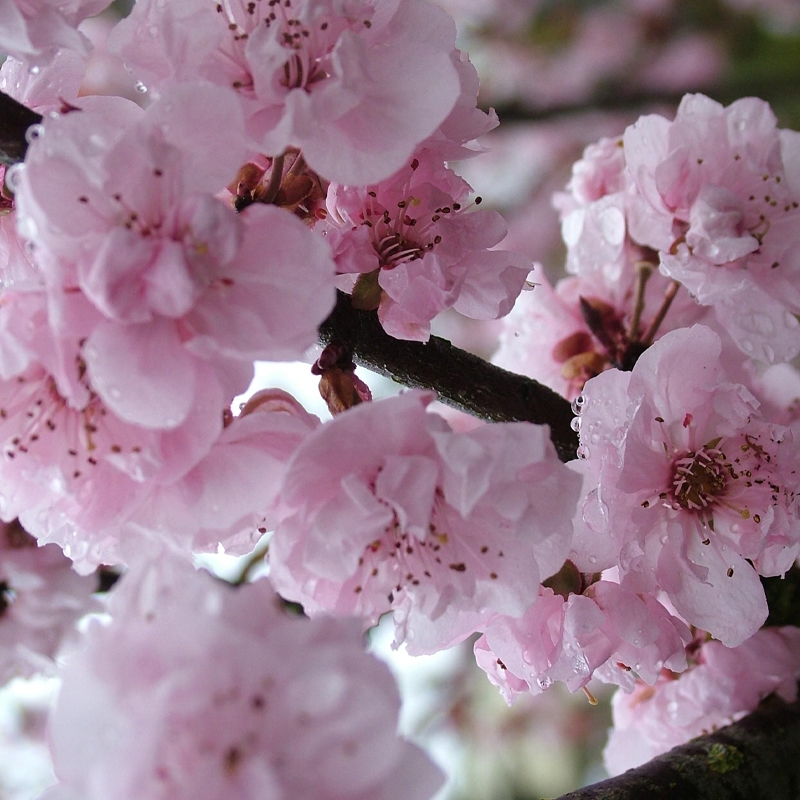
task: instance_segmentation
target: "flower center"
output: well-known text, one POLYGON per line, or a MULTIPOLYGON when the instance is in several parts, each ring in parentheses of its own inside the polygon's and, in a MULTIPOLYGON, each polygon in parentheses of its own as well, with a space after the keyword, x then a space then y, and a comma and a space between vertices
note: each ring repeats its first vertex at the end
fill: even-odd
POLYGON ((682 508, 689 510, 703 510, 716 501, 725 488, 730 470, 730 465, 723 454, 716 446, 720 440, 716 440, 696 452, 690 452, 675 461, 673 465, 672 493, 675 503, 682 508))

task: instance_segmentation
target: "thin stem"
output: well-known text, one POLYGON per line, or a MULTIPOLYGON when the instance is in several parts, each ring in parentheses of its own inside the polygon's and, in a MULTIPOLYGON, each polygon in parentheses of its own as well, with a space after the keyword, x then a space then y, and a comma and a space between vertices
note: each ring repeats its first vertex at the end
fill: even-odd
POLYGON ((647 282, 652 274, 653 270, 653 265, 645 261, 636 262, 635 268, 636 272, 636 292, 634 300, 634 307, 627 333, 627 338, 629 342, 633 342, 638 341, 639 323, 640 325, 641 317, 645 304, 645 291, 647 282))
POLYGON ((661 307, 652 322, 648 330, 642 340, 642 344, 649 346, 652 342, 672 303, 680 285, 677 281, 673 280, 665 292, 661 307))

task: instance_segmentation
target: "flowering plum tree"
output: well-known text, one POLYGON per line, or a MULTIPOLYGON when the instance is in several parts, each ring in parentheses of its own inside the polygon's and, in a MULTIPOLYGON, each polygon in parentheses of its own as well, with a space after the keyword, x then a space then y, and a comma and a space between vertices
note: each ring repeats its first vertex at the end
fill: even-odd
MULTIPOLYGON (((390 614, 397 645, 416 655, 438 652, 473 637, 476 661, 508 702, 563 681, 574 692, 594 679, 619 686, 606 762, 614 774, 745 716, 772 692, 792 703, 800 676, 800 632, 777 598, 800 553, 799 377, 788 363, 800 349, 800 134, 779 128, 768 103, 749 97, 724 106, 698 93, 685 96, 672 120, 653 114, 588 148, 557 198, 570 275, 553 286, 539 273, 522 296, 533 263, 500 245, 507 225, 453 169, 452 162, 481 154, 478 141, 498 120, 477 108, 477 71, 456 45, 453 19, 424 0, 139 0, 108 37, 151 100, 144 108, 122 97, 85 94, 81 87, 89 43, 76 26, 104 2, 0 0, 3 190, 0 223, 0 661, 3 679, 48 670, 63 678, 49 737, 57 782, 45 800, 366 798, 430 799, 444 777, 421 749, 395 736, 399 697, 387 669, 363 652, 363 632, 390 614), (250 386, 256 361, 301 359, 318 340, 325 347, 313 368, 333 416, 323 423, 285 391, 264 388, 236 409, 230 403, 250 386), (431 320, 450 308, 476 319, 508 318, 497 361, 515 375, 431 337, 431 320), (192 555, 220 548, 268 564, 269 576, 230 584, 192 567, 192 555), (394 375, 411 390, 374 402, 354 363, 394 375), (433 391, 478 419, 451 422, 432 407, 433 391), (111 567, 121 580, 101 599, 91 591, 111 567)), ((705 754, 735 754, 717 770, 771 778, 756 743, 709 741, 705 754)), ((728 796, 707 780, 694 796, 728 796)), ((800 714, 774 703, 789 730, 800 714)))

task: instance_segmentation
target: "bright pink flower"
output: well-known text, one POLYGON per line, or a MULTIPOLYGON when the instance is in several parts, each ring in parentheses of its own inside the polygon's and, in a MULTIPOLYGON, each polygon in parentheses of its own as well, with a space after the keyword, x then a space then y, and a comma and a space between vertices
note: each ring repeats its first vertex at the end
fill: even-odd
POLYGON ((362 275, 354 288, 354 278, 341 281, 340 286, 352 291, 358 308, 378 308, 378 316, 385 330, 397 338, 428 341, 431 320, 443 310, 453 307, 468 317, 493 320, 509 312, 532 266, 521 256, 505 251, 489 250, 503 240, 507 229, 501 216, 493 210, 473 210, 468 200, 471 187, 445 166, 440 157, 424 151, 396 174, 379 184, 360 188, 331 185, 329 189, 326 235, 331 244, 339 273, 362 275))
POLYGON ((411 653, 431 652, 449 646, 479 629, 495 612, 519 617, 535 597, 539 581, 559 570, 568 551, 578 478, 559 462, 544 429, 524 423, 487 425, 467 433, 453 433, 441 417, 425 412, 432 395, 410 391, 393 399, 363 404, 337 416, 308 437, 291 461, 281 496, 285 509, 270 546, 271 576, 281 594, 302 603, 310 615, 326 612, 359 616, 372 625, 383 613, 394 610, 397 640, 406 642, 411 653))
POLYGON ((653 597, 636 594, 608 581, 600 581, 593 584, 581 594, 570 594, 566 599, 548 588, 541 587, 539 597, 521 618, 496 617, 487 624, 484 635, 475 643, 476 660, 510 705, 521 692, 540 694, 556 681, 563 681, 572 692, 586 685, 592 677, 632 690, 636 675, 650 685, 655 682, 664 666, 678 672, 686 667, 684 647, 692 637, 684 623, 672 615, 653 597))
POLYGON ((282 0, 276 3, 223 0, 217 4, 203 0, 172 0, 168 3, 142 0, 110 36, 110 43, 148 86, 158 90, 172 83, 207 79, 225 87, 241 101, 253 147, 269 155, 280 155, 289 145, 299 147, 312 168, 329 180, 360 185, 381 180, 402 166, 416 146, 445 120, 459 96, 459 76, 451 60, 455 39, 455 25, 443 11, 420 0, 366 0, 345 4, 324 0, 282 0))
POLYGON ((5 684, 14 677, 54 671, 54 659, 65 641, 75 633, 75 622, 84 615, 100 608, 92 596, 98 587, 96 576, 79 576, 73 569, 70 561, 55 544, 38 547, 35 540, 15 521, 8 524, 0 524, 0 648, 0 684, 5 684))
POLYGON ((73 654, 66 669, 52 722, 52 746, 55 770, 61 784, 50 797, 113 798, 120 800, 275 800, 286 797, 361 800, 426 800, 441 785, 441 773, 418 748, 397 738, 395 733, 400 700, 388 668, 365 653, 358 625, 327 619, 309 621, 286 612, 266 579, 235 588, 165 557, 129 572, 111 595, 111 623, 96 622, 88 631, 85 648, 73 654))
POLYGON ((47 63, 59 49, 65 48, 87 54, 89 46, 88 40, 77 31, 78 24, 88 17, 98 14, 110 4, 110 0, 0 0, 0 51, 15 58, 26 61, 36 69, 38 65, 47 63))
POLYGON ((697 736, 711 732, 744 716, 755 708, 763 698, 774 692, 789 703, 797 698, 797 683, 800 678, 800 628, 788 627, 763 628, 737 647, 729 648, 717 641, 694 642, 687 648, 693 667, 677 676, 666 671, 653 687, 639 684, 632 694, 617 692, 613 700, 614 724, 603 756, 610 775, 617 775, 697 736))
POLYGON ((800 311, 798 283, 800 231, 800 133, 778 130, 769 105, 752 97, 739 100, 726 108, 701 95, 686 95, 673 122, 654 115, 643 117, 625 132, 625 155, 630 172, 644 201, 632 208, 630 227, 633 239, 662 252, 661 265, 668 275, 683 283, 701 304, 712 305, 719 320, 745 353, 771 363, 790 360, 800 349, 800 325, 795 317, 800 311))
POLYGON ((707 631, 730 646, 737 646, 760 627, 768 612, 758 575, 780 575, 790 567, 800 551, 800 523, 796 496, 800 463, 790 430, 761 419, 756 400, 744 386, 729 382, 720 360, 720 338, 708 328, 696 326, 669 333, 642 355, 631 373, 609 371, 587 382, 580 431, 583 456, 595 478, 594 489, 589 478, 583 519, 617 541, 622 586, 641 593, 662 589, 686 621, 707 631))

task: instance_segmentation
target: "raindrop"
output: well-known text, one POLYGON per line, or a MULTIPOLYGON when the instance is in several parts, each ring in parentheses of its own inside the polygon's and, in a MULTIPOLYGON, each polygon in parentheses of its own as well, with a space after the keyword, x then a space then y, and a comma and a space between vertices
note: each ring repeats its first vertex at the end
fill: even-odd
POLYGON ((580 417, 575 417, 571 420, 570 425, 571 429, 576 432, 579 432, 581 428, 581 421, 580 417))
POLYGON ((31 65, 28 70, 29 74, 34 75, 38 75, 40 72, 40 67, 36 65, 31 65))
POLYGON ((593 565, 597 563, 597 558, 594 556, 589 556, 588 560, 590 564, 592 564, 593 565))
POLYGON ((139 94, 144 94, 148 92, 148 88, 142 81, 137 81, 135 85, 135 89, 139 94))
POLYGON ((599 443, 600 439, 600 435, 596 432, 592 434, 590 438, 590 442, 595 445, 599 443))
POLYGON ((572 401, 571 406, 573 413, 577 415, 580 415, 586 403, 586 399, 584 395, 580 395, 572 401))
POLYGON ((26 129, 25 136, 26 141, 30 144, 44 135, 44 126, 40 124, 33 124, 26 129))
POLYGON ((552 680, 548 677, 537 679, 537 684, 542 691, 547 690, 552 684, 552 680))
POLYGON ((577 449, 577 455, 579 459, 584 460, 589 459, 589 451, 585 444, 581 444, 577 449))
POLYGON ((5 180, 6 184, 11 191, 15 192, 19 189, 21 177, 24 169, 24 165, 20 163, 16 163, 6 168, 5 175, 5 180))

